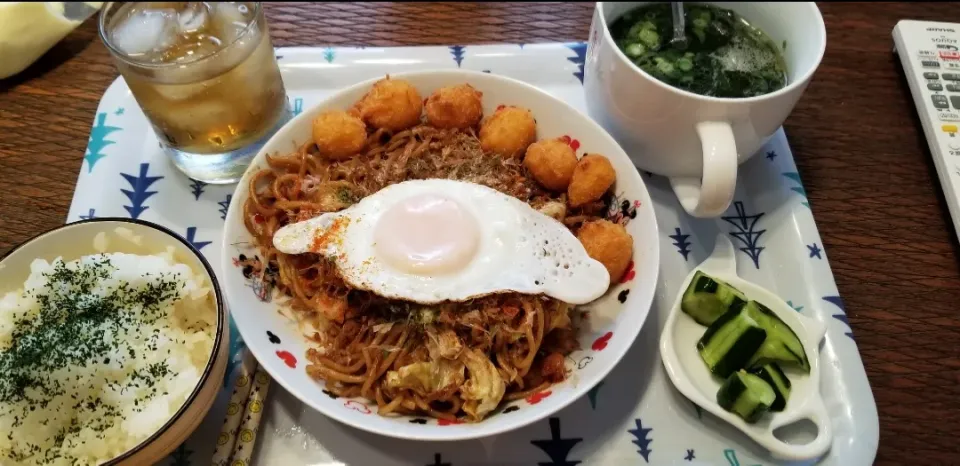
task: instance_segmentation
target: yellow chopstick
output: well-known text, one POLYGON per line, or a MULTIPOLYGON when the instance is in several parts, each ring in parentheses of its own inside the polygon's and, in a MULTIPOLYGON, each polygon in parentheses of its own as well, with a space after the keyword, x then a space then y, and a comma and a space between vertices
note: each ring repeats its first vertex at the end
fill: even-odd
POLYGON ((268 374, 258 364, 253 380, 252 388, 245 408, 242 414, 242 421, 236 439, 231 459, 230 466, 249 466, 253 452, 271 380, 268 374))
POLYGON ((243 418, 243 414, 253 383, 248 364, 240 363, 240 373, 234 381, 234 389, 228 404, 226 417, 220 433, 217 439, 216 447, 212 459, 212 466, 227 466, 236 441, 236 434, 243 418))

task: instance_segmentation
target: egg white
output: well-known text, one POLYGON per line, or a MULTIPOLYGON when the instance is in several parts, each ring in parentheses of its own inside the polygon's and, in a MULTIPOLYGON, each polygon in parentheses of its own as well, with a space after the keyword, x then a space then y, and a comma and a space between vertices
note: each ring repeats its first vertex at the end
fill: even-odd
POLYGON ((347 209, 284 227, 274 235, 274 245, 282 252, 295 254, 313 250, 316 237, 334 226, 317 252, 332 258, 343 280, 352 288, 368 291, 383 297, 432 305, 444 301, 464 301, 496 293, 543 294, 571 304, 585 304, 603 295, 609 284, 609 274, 601 263, 589 257, 579 240, 560 222, 537 211, 524 202, 483 185, 444 179, 409 180, 389 186, 365 198, 347 209), (455 200, 479 221, 480 241, 476 256, 461 270, 444 274, 418 275, 401 270, 379 259, 375 251, 374 230, 383 213, 406 198, 424 194, 434 194, 455 200))

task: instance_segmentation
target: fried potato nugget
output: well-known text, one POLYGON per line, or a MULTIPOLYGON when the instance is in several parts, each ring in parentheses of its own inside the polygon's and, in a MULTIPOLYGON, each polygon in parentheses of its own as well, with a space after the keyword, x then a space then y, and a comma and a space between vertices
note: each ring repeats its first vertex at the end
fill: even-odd
POLYGON ((510 106, 500 108, 482 123, 479 135, 482 149, 486 152, 490 152, 507 157, 520 157, 531 143, 536 140, 536 123, 532 114, 528 109, 510 106))
POLYGON ((434 127, 444 129, 464 129, 476 126, 480 121, 483 115, 482 102, 482 93, 468 84, 443 87, 435 91, 427 100, 425 106, 425 111, 427 122, 434 127))
POLYGON ((618 282, 626 272, 633 255, 633 239, 622 225, 602 219, 585 223, 581 226, 577 236, 589 256, 604 265, 610 276, 611 284, 618 282))
POLYGON ((363 150, 367 136, 366 124, 357 116, 344 111, 328 111, 320 114, 312 121, 312 136, 321 156, 331 160, 343 160, 347 159, 363 150))
POLYGON ((394 132, 398 132, 419 124, 423 106, 422 98, 419 93, 409 82, 399 79, 392 79, 388 77, 376 82, 372 87, 356 105, 356 109, 364 122, 376 129, 384 129, 394 132))
POLYGON ((616 173, 610 162, 606 157, 596 154, 589 154, 580 159, 573 172, 567 191, 570 207, 578 207, 600 199, 603 195, 612 185, 616 178, 616 173))
POLYGON ((575 152, 567 143, 560 139, 546 139, 535 142, 528 147, 522 164, 528 169, 538 183, 553 191, 562 191, 566 190, 570 182, 578 162, 575 152))

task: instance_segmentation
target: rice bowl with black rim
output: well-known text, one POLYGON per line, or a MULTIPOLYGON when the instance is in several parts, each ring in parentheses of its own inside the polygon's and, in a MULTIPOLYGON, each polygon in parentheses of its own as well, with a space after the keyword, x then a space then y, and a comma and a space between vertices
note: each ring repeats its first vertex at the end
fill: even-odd
POLYGON ((35 237, 0 260, 0 316, 0 427, 9 434, 0 437, 2 464, 147 464, 161 459, 200 422, 221 383, 224 365, 220 360, 226 334, 219 290, 209 266, 195 250, 173 233, 154 225, 123 219, 101 219, 68 225, 35 237), (183 416, 191 412, 200 416, 183 416))

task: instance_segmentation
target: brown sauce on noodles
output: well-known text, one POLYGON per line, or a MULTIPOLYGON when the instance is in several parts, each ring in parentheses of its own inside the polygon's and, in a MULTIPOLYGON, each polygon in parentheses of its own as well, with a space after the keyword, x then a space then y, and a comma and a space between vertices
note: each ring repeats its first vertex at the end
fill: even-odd
MULTIPOLYGON (((305 144, 292 154, 267 156, 268 167, 255 174, 249 182, 249 197, 244 206, 244 223, 255 239, 266 268, 277 273, 276 285, 299 319, 322 331, 310 336, 314 348, 308 351, 308 375, 326 382, 327 390, 344 397, 362 397, 377 404, 380 415, 395 413, 477 421, 486 414, 479 411, 483 402, 478 395, 492 376, 483 374, 469 356, 481 357, 494 369, 506 388, 501 401, 523 398, 565 378, 563 358, 578 347, 571 306, 547 297, 505 293, 461 303, 446 303, 428 307, 384 298, 347 287, 338 277, 332 263, 317 254, 286 255, 272 247, 272 235, 284 225, 342 209, 391 184, 413 179, 444 178, 484 184, 539 208, 553 201, 564 203, 563 197, 547 192, 530 177, 518 159, 484 154, 472 130, 441 130, 423 124, 393 135, 380 129, 370 135, 364 152, 345 161, 329 161, 319 156, 313 143, 305 144)), ((602 215, 606 207, 598 202, 568 213, 564 221, 571 228, 602 215)))

